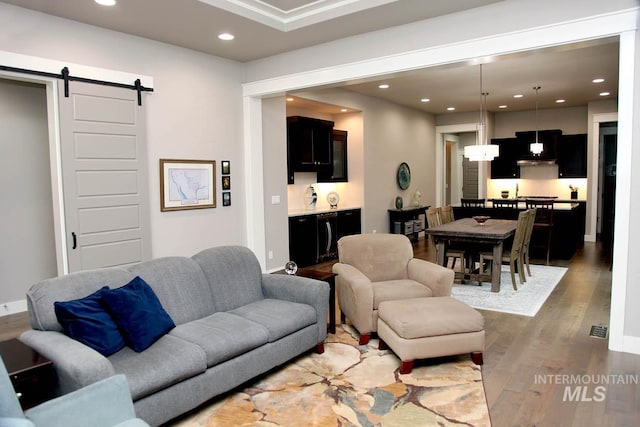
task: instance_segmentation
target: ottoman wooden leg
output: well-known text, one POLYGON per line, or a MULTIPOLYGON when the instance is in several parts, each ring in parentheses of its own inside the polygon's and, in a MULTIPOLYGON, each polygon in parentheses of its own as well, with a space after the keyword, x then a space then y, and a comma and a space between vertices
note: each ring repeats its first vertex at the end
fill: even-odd
POLYGON ((371 336, 370 334, 365 334, 367 335, 360 335, 359 344, 360 345, 365 345, 369 343, 371 336))
POLYGON ((481 352, 472 352, 471 354, 471 358, 474 363, 478 365, 483 365, 483 353, 481 352))
POLYGON ((378 350, 384 350, 388 349, 388 347, 385 342, 381 339, 379 339, 379 343, 378 350))
POLYGON ((400 374, 408 374, 412 372, 414 361, 412 360, 408 361, 402 361, 400 369, 400 374))

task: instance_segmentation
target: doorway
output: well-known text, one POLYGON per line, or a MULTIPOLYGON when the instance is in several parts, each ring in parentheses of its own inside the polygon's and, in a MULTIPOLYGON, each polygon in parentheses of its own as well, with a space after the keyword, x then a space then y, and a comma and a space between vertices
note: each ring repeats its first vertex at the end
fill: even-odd
POLYGON ((599 135, 598 201, 597 240, 601 242, 605 248, 611 251, 613 247, 614 226, 615 218, 615 205, 617 153, 617 122, 605 122, 600 124, 599 135))

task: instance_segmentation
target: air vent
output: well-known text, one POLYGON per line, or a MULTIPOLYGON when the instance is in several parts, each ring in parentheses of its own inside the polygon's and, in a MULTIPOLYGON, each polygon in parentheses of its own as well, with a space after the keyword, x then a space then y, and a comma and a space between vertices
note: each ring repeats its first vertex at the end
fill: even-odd
POLYGON ((591 337, 602 338, 604 339, 607 338, 608 328, 607 326, 597 325, 593 325, 591 328, 590 335, 591 337))

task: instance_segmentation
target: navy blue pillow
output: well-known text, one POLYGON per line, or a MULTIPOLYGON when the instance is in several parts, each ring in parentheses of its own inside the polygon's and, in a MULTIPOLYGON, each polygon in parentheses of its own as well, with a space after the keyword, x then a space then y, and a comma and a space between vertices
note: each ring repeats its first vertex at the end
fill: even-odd
POLYGON ((150 286, 137 275, 132 281, 122 287, 110 290, 103 295, 104 302, 123 335, 127 345, 137 352, 142 352, 162 336, 175 327, 175 324, 163 307, 150 286))
POLYGON ((124 347, 125 343, 118 327, 104 305, 102 297, 109 290, 108 286, 104 287, 85 298, 63 302, 54 302, 54 308, 56 316, 66 334, 72 338, 96 350, 105 356, 109 356, 124 347))

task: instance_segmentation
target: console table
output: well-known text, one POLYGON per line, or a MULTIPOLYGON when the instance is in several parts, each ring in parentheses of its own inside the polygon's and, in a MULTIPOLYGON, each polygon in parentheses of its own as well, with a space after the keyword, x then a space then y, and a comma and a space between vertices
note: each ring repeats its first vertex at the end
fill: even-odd
POLYGON ((398 209, 388 209, 389 217, 389 232, 395 234, 404 234, 414 241, 418 239, 418 233, 424 230, 426 219, 426 210, 431 206, 419 206, 417 207, 409 207, 398 209), (414 226, 417 219, 418 221, 423 214, 425 216, 424 221, 421 222, 421 227, 416 230, 414 226), (414 222, 410 225, 406 223, 412 221, 414 222))

